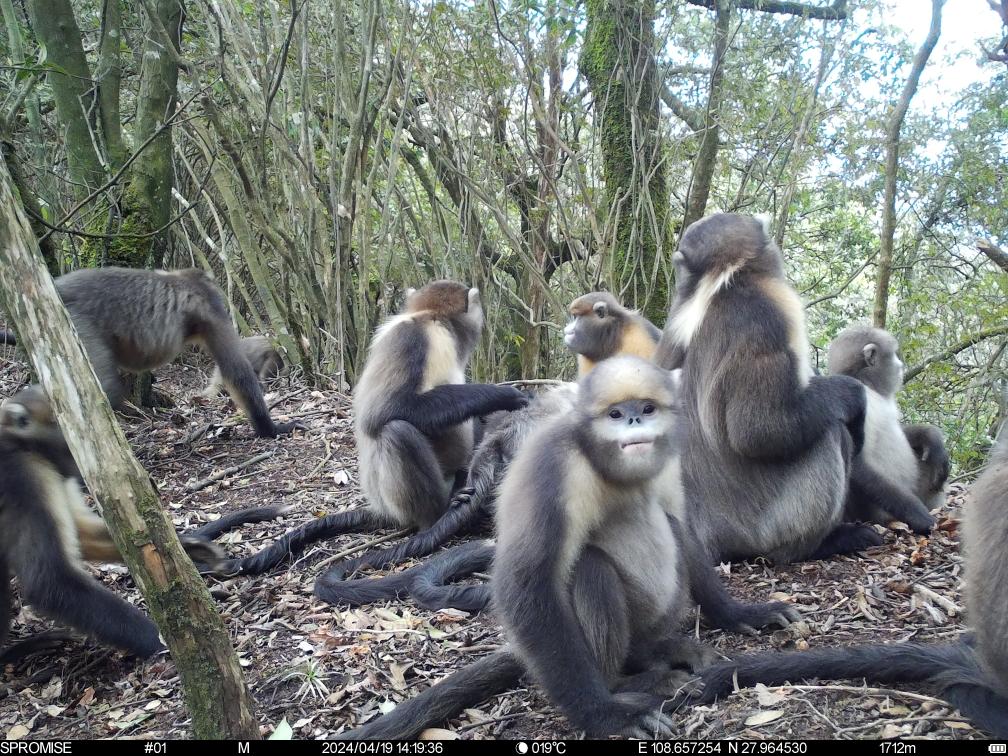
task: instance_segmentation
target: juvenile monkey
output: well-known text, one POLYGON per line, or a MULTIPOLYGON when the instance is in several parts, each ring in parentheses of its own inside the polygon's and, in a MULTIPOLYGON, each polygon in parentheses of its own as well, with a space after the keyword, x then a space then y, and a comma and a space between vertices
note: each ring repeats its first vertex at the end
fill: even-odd
POLYGON ((452 281, 436 281, 418 290, 409 289, 403 311, 385 321, 373 335, 364 369, 354 390, 355 437, 360 481, 367 507, 329 515, 292 531, 256 555, 232 562, 227 570, 244 574, 260 574, 301 551, 310 543, 342 533, 394 527, 429 527, 448 509, 453 486, 459 482, 473 452, 472 418, 497 411, 521 409, 527 402, 526 396, 511 386, 465 383, 465 370, 483 327, 483 313, 478 290, 452 281))
POLYGON ((948 457, 939 431, 929 426, 914 426, 906 432, 902 425, 896 395, 903 382, 904 366, 898 355, 899 346, 895 338, 885 330, 865 325, 848 327, 831 342, 828 352, 829 373, 852 376, 866 386, 865 445, 853 461, 847 505, 847 518, 888 524, 892 519, 905 522, 917 533, 928 533, 935 521, 923 500, 939 499, 947 472, 948 457), (914 437, 917 451, 911 443, 909 435, 914 437), (937 480, 943 468, 945 477, 937 480))
POLYGON ((1008 738, 1008 562, 1004 558, 1004 545, 1008 539, 1008 431, 1003 427, 986 469, 972 487, 964 513, 964 552, 967 581, 965 594, 967 613, 975 632, 951 643, 902 643, 813 649, 805 652, 767 653, 744 656, 734 661, 715 664, 703 673, 705 700, 730 694, 736 681, 741 688, 761 682, 772 686, 807 679, 865 679, 873 683, 922 682, 936 686, 938 695, 956 707, 978 727, 999 739, 1008 738))
POLYGON ((711 653, 676 631, 689 602, 685 558, 663 504, 676 424, 676 399, 669 374, 638 358, 618 357, 602 362, 579 384, 576 411, 547 419, 520 448, 499 490, 496 523, 498 539, 492 578, 496 605, 510 645, 461 670, 385 715, 343 736, 350 738, 405 738, 517 683, 523 672, 528 672, 576 727, 594 736, 621 735, 639 737, 670 736, 673 724, 662 711, 665 699, 676 696, 689 677, 672 667, 696 667, 711 658, 711 653))
MULTIPOLYGON (((284 366, 283 359, 268 337, 258 335, 242 338, 240 342, 241 351, 262 383, 267 384, 277 378, 284 366)), ((216 398, 222 391, 223 378, 219 367, 215 366, 208 385, 201 394, 204 398, 211 399, 216 398)))
MULTIPOLYGON (((124 397, 124 386, 119 371, 138 372, 156 369, 177 357, 187 343, 195 343, 210 353, 232 398, 248 417, 258 436, 273 438, 292 430, 297 423, 275 424, 269 414, 255 372, 242 352, 240 339, 231 322, 223 294, 210 277, 198 268, 174 271, 106 267, 73 271, 55 279, 55 286, 79 335, 97 376, 113 408, 119 408, 124 397)), ((11 333, 7 343, 15 343, 11 333)))
MULTIPOLYGON (((541 394, 520 411, 494 415, 470 462, 465 486, 454 494, 451 506, 435 524, 398 545, 337 564, 316 581, 316 595, 331 603, 364 604, 409 593, 420 603, 430 608, 453 607, 477 612, 490 600, 487 586, 462 587, 444 586, 446 578, 461 576, 486 566, 468 556, 454 562, 451 557, 440 558, 429 570, 413 569, 378 579, 344 580, 346 576, 364 567, 383 568, 431 553, 454 537, 491 530, 496 492, 508 464, 525 438, 547 418, 572 411, 576 400, 576 385, 565 384, 541 394)), ((564 331, 565 344, 577 357, 580 378, 588 374, 597 363, 614 355, 631 355, 650 360, 662 333, 644 317, 625 308, 608 292, 590 292, 574 300, 569 307, 571 319, 564 331)))
POLYGON ((673 261, 676 273, 676 294, 655 360, 666 369, 682 368, 685 435, 681 465, 684 494, 681 520, 693 528, 713 561, 768 556, 779 562, 824 557, 882 543, 871 526, 842 522, 852 450, 860 451, 866 400, 864 386, 848 376, 815 377, 809 360, 803 309, 799 298, 784 276, 781 253, 759 219, 738 214, 714 214, 687 227, 673 261))

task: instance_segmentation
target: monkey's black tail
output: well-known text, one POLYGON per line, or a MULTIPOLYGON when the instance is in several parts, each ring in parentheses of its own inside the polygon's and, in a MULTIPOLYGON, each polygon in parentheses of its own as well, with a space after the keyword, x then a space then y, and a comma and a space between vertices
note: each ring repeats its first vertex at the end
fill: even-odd
POLYGON ((0 329, 0 343, 12 345, 17 345, 17 341, 16 337, 14 333, 8 330, 0 329))
POLYGON ((454 536, 483 528, 485 516, 484 500, 466 496, 463 500, 453 506, 431 527, 412 536, 401 544, 337 564, 316 581, 315 592, 318 597, 330 603, 356 606, 399 597, 409 592, 411 584, 423 565, 403 572, 376 579, 346 580, 346 576, 352 574, 362 567, 384 568, 401 563, 409 559, 429 555, 454 536))
POLYGON ((462 585, 449 585, 454 581, 489 568, 492 564, 495 548, 491 542, 475 541, 452 548, 418 568, 409 591, 416 602, 427 609, 455 608, 474 613, 483 610, 491 601, 491 591, 489 583, 462 585))
POLYGON ((206 524, 187 532, 186 535, 212 540, 229 531, 243 524, 269 521, 289 512, 294 508, 290 505, 275 505, 271 506, 248 508, 224 515, 217 520, 206 524))
POLYGON ((308 523, 287 533, 268 547, 249 557, 225 561, 215 573, 221 576, 246 575, 258 575, 303 552, 305 548, 314 542, 345 533, 354 532, 372 532, 395 525, 390 520, 365 507, 332 514, 308 523))
POLYGON ((739 687, 748 687, 760 683, 773 685, 809 679, 864 679, 872 683, 925 682, 938 686, 947 700, 978 725, 997 737, 1008 737, 1008 700, 991 690, 970 646, 961 641, 938 644, 903 643, 815 649, 803 652, 763 653, 742 656, 733 661, 716 663, 701 673, 704 686, 702 701, 707 702, 730 693, 736 680, 739 687))
POLYGON ((426 729, 456 715, 465 709, 513 687, 519 682, 524 670, 517 658, 507 651, 498 651, 467 666, 413 698, 400 703, 392 712, 376 719, 361 727, 338 735, 336 739, 411 739, 426 729))

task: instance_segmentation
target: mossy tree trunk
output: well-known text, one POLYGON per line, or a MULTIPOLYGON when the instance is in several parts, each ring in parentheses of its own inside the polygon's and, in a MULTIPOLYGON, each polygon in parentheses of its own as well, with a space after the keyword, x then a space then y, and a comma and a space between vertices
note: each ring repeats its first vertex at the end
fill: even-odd
POLYGON ((659 88, 655 61, 654 0, 588 0, 586 33, 579 66, 590 86, 594 102, 594 125, 601 144, 606 197, 611 285, 622 300, 636 303, 649 318, 663 321, 668 305, 668 284, 661 272, 660 259, 667 237, 668 199, 662 141, 659 132, 659 88))
POLYGON ((0 161, 0 262, 6 274, 0 277, 0 303, 18 326, 18 338, 25 346, 87 484, 103 508, 103 514, 114 539, 168 645, 180 676, 195 737, 210 739, 258 739, 259 733, 252 702, 226 627, 213 605, 208 591, 182 547, 149 477, 132 453, 104 395, 50 277, 43 265, 28 220, 15 196, 9 174, 0 161))

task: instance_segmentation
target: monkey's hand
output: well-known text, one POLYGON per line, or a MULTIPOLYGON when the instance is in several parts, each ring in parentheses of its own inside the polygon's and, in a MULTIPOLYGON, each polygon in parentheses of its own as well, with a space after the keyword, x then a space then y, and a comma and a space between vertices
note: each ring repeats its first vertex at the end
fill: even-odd
POLYGON ((935 518, 927 511, 908 513, 912 516, 907 517, 907 524, 915 534, 924 535, 929 534, 936 524, 935 518))
POLYGON ((792 605, 782 602, 751 603, 737 602, 725 620, 717 623, 722 629, 748 635, 757 635, 759 630, 774 626, 781 628, 786 628, 793 622, 797 622, 803 619, 801 613, 792 605))
POLYGON ((837 398, 837 407, 840 421, 845 424, 853 442, 853 456, 857 456, 861 451, 864 445, 864 426, 867 400, 864 386, 857 380, 845 375, 838 375, 825 378, 833 383, 837 398))
POLYGON ((305 431, 308 427, 299 421, 289 421, 291 422, 275 423, 276 432, 278 436, 291 434, 295 430, 300 430, 305 431))
POLYGON ((179 540, 187 554, 201 572, 217 572, 226 560, 226 556, 222 548, 215 543, 200 536, 182 535, 179 540))
POLYGON ((495 387, 501 391, 498 407, 500 410, 511 411, 519 410, 527 406, 531 402, 528 396, 513 386, 503 385, 499 385, 495 387))
POLYGON ((666 705, 665 700, 661 697, 644 693, 617 693, 597 710, 586 712, 587 716, 580 726, 590 735, 598 737, 606 737, 614 735, 643 739, 667 738, 673 736, 674 724, 671 718, 662 712, 666 705))

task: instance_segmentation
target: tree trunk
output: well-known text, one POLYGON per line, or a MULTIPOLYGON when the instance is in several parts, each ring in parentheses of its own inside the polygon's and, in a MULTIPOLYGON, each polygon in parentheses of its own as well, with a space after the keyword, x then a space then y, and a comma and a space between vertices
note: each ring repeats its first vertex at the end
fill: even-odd
POLYGON ((889 117, 886 127, 886 155, 882 227, 873 312, 873 324, 880 329, 886 326, 890 279, 892 271, 893 249, 896 220, 895 206, 899 163, 899 147, 901 128, 911 101, 916 91, 923 70, 937 42, 941 28, 941 16, 944 0, 932 0, 932 15, 930 27, 927 37, 915 56, 911 70, 900 97, 889 117))
POLYGON ((705 214, 717 158, 720 136, 720 111, 722 103, 724 66, 731 18, 731 5, 729 0, 718 0, 715 4, 715 24, 708 100, 704 120, 704 128, 697 155, 695 159, 685 207, 682 231, 705 214))
MULTIPOLYGON (((144 5, 151 11, 146 15, 145 34, 138 100, 138 114, 134 143, 139 145, 151 138, 174 113, 179 69, 177 62, 183 16, 182 5, 179 0, 158 0, 144 5), (174 51, 164 49, 168 42, 158 30, 161 26, 166 31, 174 51)), ((131 181, 123 199, 124 231, 136 234, 147 234, 167 226, 171 217, 172 189, 174 185, 172 130, 166 127, 147 145, 132 166, 131 181)), ((153 237, 125 239, 113 244, 109 251, 108 263, 133 267, 162 267, 171 239, 171 230, 166 229, 153 237)))
POLYGON ((69 0, 29 0, 28 5, 36 38, 46 48, 47 60, 59 68, 48 71, 47 80, 53 92, 58 120, 64 133, 68 167, 71 179, 79 185, 82 196, 100 185, 105 177, 104 166, 95 148, 94 89, 90 70, 85 57, 81 35, 69 0))
POLYGON ((590 86, 594 102, 594 123, 601 145, 608 212, 614 226, 607 236, 611 247, 611 282, 617 296, 637 304, 651 319, 663 320, 668 308, 668 282, 660 273, 660 256, 667 236, 668 196, 659 127, 659 89, 656 70, 654 30, 655 0, 587 0, 586 35, 578 67, 590 86))
POLYGON ((5 272, 0 278, 0 302, 17 326, 18 339, 24 344, 84 478, 97 500, 103 503, 103 516, 169 647, 181 679, 195 737, 209 739, 259 739, 259 732, 251 699, 226 629, 206 588, 186 554, 148 476, 133 455, 105 397, 41 259, 27 219, 12 191, 11 179, 4 165, 0 162, 0 264, 5 272))

